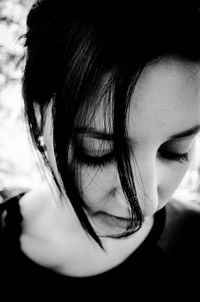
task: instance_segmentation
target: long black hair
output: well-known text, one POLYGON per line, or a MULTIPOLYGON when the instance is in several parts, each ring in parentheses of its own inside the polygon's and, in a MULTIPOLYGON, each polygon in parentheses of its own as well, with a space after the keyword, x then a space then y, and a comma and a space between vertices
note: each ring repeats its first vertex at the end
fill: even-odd
MULTIPOLYGON (((39 139, 43 133, 45 121, 45 114, 47 106, 52 102, 53 132, 53 143, 57 166, 65 190, 84 229, 101 245, 101 241, 90 224, 86 214, 87 207, 78 189, 75 160, 72 166, 68 159, 69 149, 75 135, 77 126, 89 126, 98 107, 104 99, 105 114, 112 132, 114 149, 114 155, 123 191, 131 210, 132 223, 123 234, 112 236, 118 238, 130 235, 141 227, 143 216, 138 202, 130 160, 130 147, 127 142, 127 134, 126 123, 131 96, 138 78, 144 67, 150 62, 162 56, 173 55, 196 61, 200 59, 200 15, 198 7, 184 6, 183 2, 180 7, 176 6, 153 6, 153 4, 143 6, 135 5, 136 1, 94 1, 62 0, 58 1, 48 0, 38 0, 32 7, 27 18, 27 32, 25 36, 25 46, 27 50, 23 81, 23 93, 25 105, 25 111, 34 143, 40 149, 39 139), (38 125, 35 106, 39 107, 42 123, 38 125), (99 92, 100 83, 107 74, 107 79, 104 89, 99 92)), ((53 171, 44 152, 42 152, 44 159, 53 171)), ((54 175, 55 180, 59 188, 59 183, 54 175)))

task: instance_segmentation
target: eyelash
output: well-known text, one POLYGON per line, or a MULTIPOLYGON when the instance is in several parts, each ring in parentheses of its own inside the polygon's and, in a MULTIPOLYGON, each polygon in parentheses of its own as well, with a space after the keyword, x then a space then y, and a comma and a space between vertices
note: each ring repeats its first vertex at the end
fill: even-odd
POLYGON ((189 160, 188 157, 188 153, 185 153, 181 154, 169 151, 164 150, 160 150, 160 156, 165 159, 168 160, 176 161, 182 163, 187 162, 189 160))
POLYGON ((86 164, 87 166, 96 167, 103 167, 114 162, 114 153, 112 152, 106 154, 102 156, 91 156, 82 151, 82 148, 80 147, 76 147, 74 151, 74 156, 77 161, 82 164, 86 164))
MULTIPOLYGON (((79 146, 77 147, 76 145, 74 152, 74 156, 77 161, 82 164, 84 164, 91 167, 103 167, 114 162, 115 160, 113 151, 102 156, 91 156, 85 153, 81 147, 79 146)), ((165 150, 160 150, 159 153, 160 157, 166 160, 173 161, 181 163, 187 162, 188 160, 188 153, 181 154, 165 150)))

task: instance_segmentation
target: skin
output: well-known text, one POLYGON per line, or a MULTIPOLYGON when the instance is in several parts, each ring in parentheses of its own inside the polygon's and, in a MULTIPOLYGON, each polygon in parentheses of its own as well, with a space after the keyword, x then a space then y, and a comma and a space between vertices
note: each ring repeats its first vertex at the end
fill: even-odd
MULTIPOLYGON (((195 135, 193 135, 171 140, 170 137, 194 127, 200 123, 199 106, 199 66, 176 59, 166 58, 156 63, 153 63, 146 68, 139 79, 132 97, 128 122, 128 132, 130 141, 134 154, 131 159, 137 194, 140 206, 145 217, 152 216, 167 203, 185 174, 190 165, 194 148, 195 135), (180 154, 188 153, 188 159, 182 162, 164 158, 161 151, 164 147, 164 150, 174 152, 180 154), (133 163, 135 158, 137 164, 133 163)), ((96 227, 97 232, 102 235, 106 233, 109 234, 120 232, 125 225, 122 221, 120 227, 109 217, 97 214, 103 212, 120 217, 128 217, 129 211, 121 186, 117 170, 115 165, 112 164, 100 169, 84 166, 81 170, 81 175, 82 195, 88 206, 92 209, 91 219, 96 227)), ((101 141, 88 136, 84 141, 84 145, 89 155, 95 155, 95 151, 100 148, 101 141), (92 151, 92 146, 96 150, 92 151)), ((92 126, 97 130, 103 130, 102 107, 97 112, 95 120, 92 126)), ((112 145, 108 140, 100 154, 104 155, 112 149, 112 145)))
MULTIPOLYGON (((200 124, 200 92, 199 88, 200 78, 199 73, 200 65, 173 57, 161 59, 151 63, 145 68, 140 77, 131 98, 130 111, 127 120, 127 126, 129 138, 134 154, 131 155, 131 160, 138 199, 144 216, 144 222, 140 230, 128 238, 122 239, 102 238, 103 243, 106 253, 99 248, 83 231, 67 197, 63 197, 66 207, 59 202, 55 202, 56 188, 53 195, 47 187, 37 190, 21 200, 22 215, 24 216, 24 232, 22 238, 22 249, 30 258, 44 266, 55 269, 60 273, 76 276, 84 276, 103 272, 120 263, 141 244, 151 230, 153 223, 153 215, 168 202, 190 165, 194 148, 196 134, 191 135, 176 139, 171 139, 172 136, 179 134, 200 124), (180 161, 164 158, 162 149, 179 154, 188 154, 188 160, 180 161)), ((123 231, 126 223, 122 218, 129 218, 129 209, 123 193, 115 164, 113 163, 101 168, 82 165, 79 170, 79 183, 83 198, 91 210, 88 216, 96 232, 101 236, 108 234, 113 234, 123 231)), ((52 148, 51 125, 51 115, 49 109, 44 134, 50 161, 59 180, 52 148)), ((98 150, 101 142, 87 135, 83 141, 84 147, 90 155, 94 155, 91 146, 98 150)), ((102 107, 97 112, 92 126, 97 130, 103 130, 102 107)), ((106 141, 102 154, 108 153, 112 148, 112 144, 106 141)))

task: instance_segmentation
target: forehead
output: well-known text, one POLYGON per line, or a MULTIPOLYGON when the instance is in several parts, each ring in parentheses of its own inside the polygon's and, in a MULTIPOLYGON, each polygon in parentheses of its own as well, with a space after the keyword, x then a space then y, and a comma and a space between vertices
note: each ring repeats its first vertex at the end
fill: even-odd
POLYGON ((199 87, 200 83, 200 64, 198 64, 176 59, 169 59, 165 58, 156 63, 154 63, 145 68, 139 79, 132 96, 130 110, 130 121, 129 128, 131 133, 134 128, 134 133, 139 135, 137 137, 148 135, 154 136, 161 139, 182 131, 199 123, 200 113, 200 91, 199 87))
MULTIPOLYGON (((138 80, 131 98, 130 108, 127 121, 127 126, 129 137, 139 141, 143 139, 146 141, 149 137, 162 140, 174 134, 194 126, 200 122, 200 64, 188 62, 183 60, 172 58, 163 58, 156 62, 149 64, 143 71, 138 80)), ((96 129, 101 130, 105 129, 105 109, 103 101, 96 113, 92 126, 96 129)))

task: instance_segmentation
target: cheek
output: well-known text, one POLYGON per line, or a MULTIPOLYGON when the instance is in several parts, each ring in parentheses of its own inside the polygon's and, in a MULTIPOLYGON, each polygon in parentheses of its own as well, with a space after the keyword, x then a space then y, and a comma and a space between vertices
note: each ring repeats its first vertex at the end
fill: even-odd
POLYGON ((106 203, 109 197, 109 192, 111 192, 113 185, 113 173, 109 171, 99 169, 87 168, 83 167, 79 169, 79 176, 78 178, 79 188, 82 196, 87 205, 93 210, 103 208, 106 203))
POLYGON ((187 163, 183 164, 179 164, 176 168, 172 167, 166 171, 165 176, 163 180, 163 182, 159 188, 159 199, 166 203, 171 197, 175 191, 185 175, 190 165, 190 163, 187 163))

